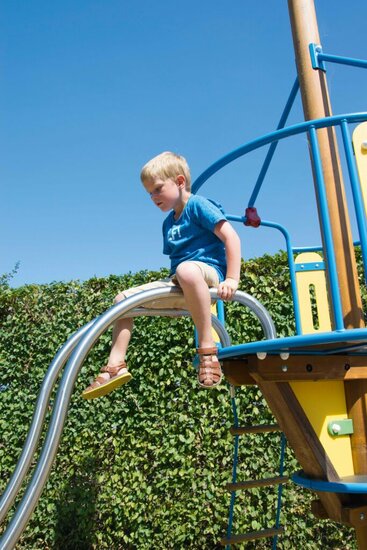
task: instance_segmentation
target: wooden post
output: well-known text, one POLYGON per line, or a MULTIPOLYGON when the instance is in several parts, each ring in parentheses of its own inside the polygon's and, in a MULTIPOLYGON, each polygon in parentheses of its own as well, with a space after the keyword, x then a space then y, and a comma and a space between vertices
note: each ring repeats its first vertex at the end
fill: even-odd
MULTIPOLYGON (((361 300, 349 220, 335 134, 335 130, 331 128, 317 131, 329 210, 331 214, 332 234, 334 243, 345 328, 355 328, 364 326, 361 300)), ((314 0, 288 0, 296 60, 304 112, 306 120, 321 118, 332 115, 325 72, 312 69, 309 50, 309 43, 320 44, 314 0)), ((367 474, 367 382, 360 380, 345 383, 345 391, 349 417, 353 419, 355 432, 352 438, 352 449, 355 474, 367 474)), ((359 548, 367 548, 367 528, 355 524, 359 548)), ((321 226, 322 235, 324 240, 323 230, 321 226)))
MULTIPOLYGON (((347 328, 363 327, 363 315, 349 220, 335 134, 334 129, 318 130, 318 136, 328 203, 331 215, 332 233, 335 247, 335 251, 343 311, 347 328)), ((303 105, 305 120, 321 118, 332 115, 325 72, 312 68, 309 50, 309 43, 320 44, 315 8, 313 0, 288 0, 298 74, 303 105)))

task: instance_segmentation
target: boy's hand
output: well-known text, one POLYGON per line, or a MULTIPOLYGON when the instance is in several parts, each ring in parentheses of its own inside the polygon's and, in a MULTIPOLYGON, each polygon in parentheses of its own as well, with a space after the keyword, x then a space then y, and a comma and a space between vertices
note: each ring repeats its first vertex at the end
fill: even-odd
POLYGON ((217 291, 218 297, 223 300, 227 300, 231 299, 233 295, 236 291, 238 288, 238 281, 234 279, 230 278, 226 278, 224 281, 219 284, 217 291))

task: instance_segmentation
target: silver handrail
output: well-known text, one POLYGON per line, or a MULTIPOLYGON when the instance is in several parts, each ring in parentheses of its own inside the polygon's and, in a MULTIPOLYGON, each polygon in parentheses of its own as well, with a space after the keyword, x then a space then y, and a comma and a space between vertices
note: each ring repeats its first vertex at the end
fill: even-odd
MULTIPOLYGON (((110 325, 122 316, 153 315, 165 310, 158 310, 133 309, 155 299, 181 294, 179 289, 162 287, 145 291, 130 297, 114 306, 94 321, 82 328, 70 338, 59 352, 50 366, 47 377, 43 384, 32 423, 31 429, 22 453, 20 462, 4 495, 3 508, 9 507, 26 474, 40 434, 41 424, 46 413, 46 407, 58 374, 68 357, 70 357, 60 382, 49 427, 40 457, 26 491, 12 519, 0 540, 0 550, 9 550, 13 549, 28 521, 39 499, 46 482, 56 454, 66 417, 69 403, 76 378, 88 353, 96 341, 110 325)), ((247 306, 257 316, 262 326, 266 338, 271 339, 276 337, 276 332, 270 315, 260 302, 243 292, 237 291, 232 300, 247 306)), ((222 344, 228 347, 230 343, 229 338, 222 324, 214 316, 213 320, 222 344)), ((217 289, 210 289, 210 293, 213 300, 217 298, 217 289)))

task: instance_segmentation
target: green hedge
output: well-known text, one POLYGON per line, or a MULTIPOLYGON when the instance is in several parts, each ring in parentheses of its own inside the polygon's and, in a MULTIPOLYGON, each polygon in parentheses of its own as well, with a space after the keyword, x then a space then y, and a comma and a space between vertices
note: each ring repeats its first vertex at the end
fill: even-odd
MULTIPOLYGON (((134 380, 103 399, 87 402, 81 399, 81 391, 105 362, 110 343, 111 331, 103 335, 86 360, 76 384, 56 461, 37 507, 17 547, 26 550, 63 549, 206 549, 221 548, 218 542, 226 531, 230 495, 223 488, 231 478, 233 442, 228 430, 232 423, 229 393, 226 383, 217 391, 201 391, 197 388, 195 371, 191 363, 193 355, 193 327, 190 319, 138 318, 130 347, 129 366, 134 380)), ((0 434, 0 491, 4 489, 16 464, 27 434, 41 383, 50 362, 58 349, 75 330, 107 309, 118 290, 162 277, 167 273, 163 270, 78 282, 31 285, 11 290, 5 276, 0 281, 0 315, 2 328, 0 336, 0 434)), ((280 549, 355 549, 353 532, 327 521, 317 521, 310 513, 311 494, 290 484, 285 487, 282 516, 285 532, 277 544, 280 549)), ((280 335, 292 334, 294 329, 287 263, 283 253, 253 260, 243 265, 241 288, 257 297, 271 312, 280 335)), ((250 436, 241 443, 238 480, 272 474, 277 469, 280 444, 278 435, 250 436)), ((276 494, 275 488, 249 491, 238 498, 235 513, 235 533, 274 525, 276 494)), ((261 327, 251 314, 237 304, 227 304, 228 329, 234 344, 262 338, 261 327)), ((237 398, 241 422, 271 421, 271 415, 256 387, 249 387, 238 390, 237 398)), ((287 471, 291 473, 299 468, 290 449, 287 453, 287 471)), ((248 542, 245 548, 270 548, 269 541, 248 542)))

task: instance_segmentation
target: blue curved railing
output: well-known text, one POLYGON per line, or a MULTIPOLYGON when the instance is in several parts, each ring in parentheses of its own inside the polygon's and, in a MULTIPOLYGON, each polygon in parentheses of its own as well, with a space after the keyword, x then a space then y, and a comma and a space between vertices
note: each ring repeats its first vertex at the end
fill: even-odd
MULTIPOLYGON (((293 252, 294 248, 292 246, 290 234, 283 225, 273 222, 261 220, 261 226, 275 229, 282 233, 285 240, 286 250, 287 254, 290 277, 294 310, 295 323, 296 327, 296 333, 301 335, 301 323, 300 306, 297 292, 296 291, 296 273, 293 252)), ((228 220, 242 223, 246 223, 246 216, 227 215, 228 220)))
MULTIPOLYGON (((320 221, 323 228, 324 238, 324 251, 330 284, 331 304, 332 312, 336 331, 345 331, 341 302, 330 216, 327 200, 317 133, 319 129, 340 126, 356 215, 356 217, 365 275, 367 272, 367 223, 364 208, 363 198, 353 151, 348 125, 367 121, 367 112, 356 113, 336 115, 326 118, 311 120, 276 130, 261 137, 246 143, 222 157, 206 169, 194 182, 191 189, 195 194, 209 178, 229 164, 243 156, 253 151, 270 144, 275 144, 286 138, 308 132, 309 141, 311 146, 315 177, 315 185, 319 200, 320 221)), ((263 225, 276 228, 282 232, 285 237, 289 264, 296 323, 297 334, 301 334, 299 307, 295 285, 295 272, 289 234, 283 226, 270 222, 262 222, 263 225)), ((243 217, 230 216, 227 218, 236 221, 246 221, 243 217)), ((260 189, 256 188, 256 195, 260 189)))
POLYGON ((338 481, 333 482, 320 479, 314 479, 307 477, 302 471, 292 475, 292 481, 298 485, 305 488, 320 492, 326 492, 350 494, 367 494, 367 484, 365 481, 365 476, 359 476, 348 478, 342 478, 338 481), (362 482, 358 479, 364 480, 362 482))
POLYGON ((306 132, 312 127, 319 129, 339 125, 343 119, 350 123, 359 123, 367 120, 367 112, 359 112, 361 113, 342 114, 320 119, 316 119, 304 122, 294 125, 272 132, 246 143, 222 157, 212 164, 203 172, 198 177, 192 184, 192 192, 196 193, 205 182, 213 175, 230 163, 248 153, 273 142, 282 140, 293 135, 297 135, 306 132))

